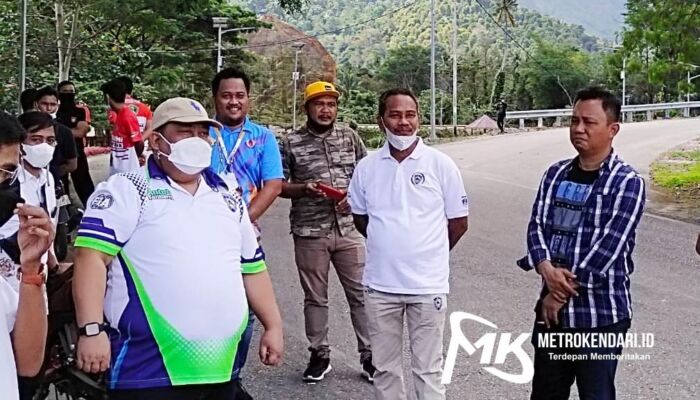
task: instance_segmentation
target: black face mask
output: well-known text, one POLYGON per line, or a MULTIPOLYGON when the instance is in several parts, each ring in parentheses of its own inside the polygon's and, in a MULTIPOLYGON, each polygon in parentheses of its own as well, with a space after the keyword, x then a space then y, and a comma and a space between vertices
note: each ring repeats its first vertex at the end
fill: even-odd
POLYGON ((0 226, 2 226, 11 219, 13 215, 18 203, 22 203, 26 202, 20 197, 20 191, 19 180, 15 180, 11 185, 10 183, 11 179, 8 179, 1 183, 0 184, 0 226))
POLYGON ((62 105, 64 104, 66 105, 70 105, 75 103, 75 93, 60 93, 59 92, 58 97, 62 105))

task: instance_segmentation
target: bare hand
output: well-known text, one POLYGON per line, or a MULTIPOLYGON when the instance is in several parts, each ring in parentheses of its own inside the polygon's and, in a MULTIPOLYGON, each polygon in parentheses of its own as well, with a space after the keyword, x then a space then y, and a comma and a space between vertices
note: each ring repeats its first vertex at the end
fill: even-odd
POLYGON ((336 211, 341 214, 345 214, 348 215, 352 213, 351 209, 347 196, 346 197, 339 201, 336 205, 336 211))
POLYGON ((541 305, 542 309, 541 311, 543 316, 546 327, 548 328, 559 325, 558 314, 559 312, 566 302, 561 302, 549 293, 544 298, 541 305))
POLYGON ((40 263, 41 258, 48 250, 53 242, 55 235, 55 230, 50 218, 42 208, 18 203, 16 213, 19 218, 18 244, 21 252, 20 261, 21 265, 30 264, 36 264, 40 263))
POLYGON ((560 302, 564 302, 571 296, 578 296, 577 290, 579 286, 575 280, 576 276, 567 269, 554 267, 549 261, 544 261, 538 265, 538 271, 543 278, 551 294, 560 302))
POLYGON ((318 182, 314 182, 310 183, 306 183, 304 188, 305 194, 307 197, 318 198, 327 198, 326 194, 318 188, 318 182))
POLYGON ((260 340, 259 353, 260 359, 263 364, 270 366, 277 366, 281 364, 283 356, 284 341, 282 329, 277 329, 265 330, 260 340))
POLYGON ((77 367, 87 373, 97 373, 105 371, 109 368, 111 355, 110 343, 106 333, 102 331, 99 335, 90 337, 81 336, 78 341, 77 354, 77 367))

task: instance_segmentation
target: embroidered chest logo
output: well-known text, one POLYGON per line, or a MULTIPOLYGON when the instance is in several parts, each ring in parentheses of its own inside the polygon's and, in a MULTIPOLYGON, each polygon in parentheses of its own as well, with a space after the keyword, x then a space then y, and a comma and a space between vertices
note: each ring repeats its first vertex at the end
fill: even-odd
POLYGON ((425 177, 423 173, 417 172, 411 176, 411 180, 412 184, 416 185, 420 185, 424 183, 425 181, 425 177))
POLYGON ((108 193, 99 193, 94 197, 90 203, 90 208, 99 210, 106 209, 112 206, 114 202, 112 195, 108 193))
POLYGON ((150 189, 148 193, 148 195, 149 199, 154 200, 173 200, 173 196, 170 190, 168 189, 150 189))

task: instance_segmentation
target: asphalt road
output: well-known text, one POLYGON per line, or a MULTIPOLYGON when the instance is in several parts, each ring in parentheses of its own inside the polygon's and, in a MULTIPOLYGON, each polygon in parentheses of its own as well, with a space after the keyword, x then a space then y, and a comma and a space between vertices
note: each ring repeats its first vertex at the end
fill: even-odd
MULTIPOLYGON (((526 223, 539 180, 545 168, 553 162, 574 155, 568 140, 568 129, 539 132, 488 137, 442 145, 438 148, 450 155, 460 166, 471 202, 470 231, 451 254, 451 292, 448 303, 450 311, 463 311, 478 315, 498 325, 499 332, 530 333, 534 316, 532 310, 540 282, 534 273, 525 273, 515 266, 514 260, 524 255, 526 223)), ((700 358, 700 295, 696 286, 700 279, 700 263, 694 252, 694 242, 700 227, 647 213, 638 230, 638 246, 635 253, 636 269, 631 278, 635 314, 631 332, 655 334, 655 346, 650 349, 635 349, 627 352, 650 355, 650 361, 621 361, 618 371, 617 387, 619 399, 691 399, 700 396, 699 372, 700 358)), ((288 218, 289 201, 279 199, 262 220, 264 244, 278 302, 284 317, 286 348, 284 365, 277 368, 264 367, 256 358, 257 345, 252 348, 244 375, 246 388, 259 400, 278 399, 350 400, 373 399, 372 387, 360 378, 359 361, 347 306, 336 276, 332 274, 330 310, 333 370, 323 382, 312 386, 302 383, 300 377, 308 359, 303 325, 302 294, 294 261, 288 218)), ((700 120, 692 119, 625 124, 616 142, 616 151, 642 174, 648 174, 649 165, 660 153, 700 135, 700 120)), ((484 371, 479 363, 480 351, 469 358, 462 350, 458 356, 452 383, 448 386, 448 399, 526 399, 529 395, 530 384, 518 385, 506 382, 484 371)), ((485 332, 477 326, 464 324, 465 334, 473 342, 485 332)), ((501 368, 512 373, 520 372, 519 363, 511 356, 501 368)), ((448 326, 445 333, 445 352, 451 336, 448 326)), ((406 357, 407 384, 411 392, 410 374, 406 357)), ((527 343, 524 349, 532 355, 532 347, 527 343)))

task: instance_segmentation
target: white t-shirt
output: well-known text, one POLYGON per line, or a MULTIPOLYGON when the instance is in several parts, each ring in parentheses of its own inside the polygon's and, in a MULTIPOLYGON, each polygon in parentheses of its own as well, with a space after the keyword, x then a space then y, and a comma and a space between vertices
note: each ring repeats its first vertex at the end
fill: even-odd
POLYGON ((367 232, 367 256, 363 279, 364 285, 383 292, 402 294, 441 294, 449 292, 449 244, 447 224, 449 219, 468 216, 468 202, 460 171, 456 165, 447 155, 427 146, 419 138, 419 143, 411 155, 399 164, 390 154, 388 144, 359 162, 352 179, 349 190, 349 200, 353 214, 368 215, 369 221, 367 232))
POLYGON ((13 330, 18 306, 18 293, 9 285, 5 279, 0 278, 0 397, 4 400, 15 400, 19 398, 18 392, 16 367, 13 349, 10 334, 13 330))

